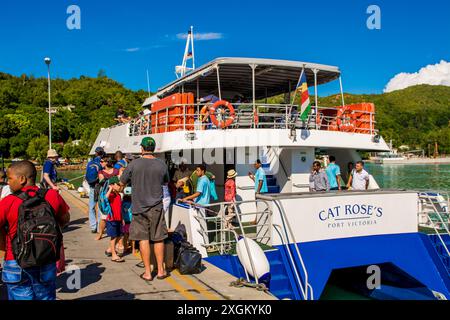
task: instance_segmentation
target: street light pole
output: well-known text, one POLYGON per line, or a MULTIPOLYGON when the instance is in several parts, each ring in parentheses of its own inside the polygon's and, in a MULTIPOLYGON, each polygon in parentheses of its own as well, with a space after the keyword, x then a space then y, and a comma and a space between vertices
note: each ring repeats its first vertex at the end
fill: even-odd
POLYGON ((48 104, 49 122, 49 148, 50 150, 52 145, 51 130, 51 90, 50 71, 50 67, 51 59, 47 57, 44 60, 48 68, 48 104))

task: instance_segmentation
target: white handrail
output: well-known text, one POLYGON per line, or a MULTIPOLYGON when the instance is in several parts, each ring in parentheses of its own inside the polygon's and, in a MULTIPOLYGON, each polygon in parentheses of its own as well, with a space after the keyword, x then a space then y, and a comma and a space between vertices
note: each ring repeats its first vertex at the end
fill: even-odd
MULTIPOLYGON (((425 198, 432 207, 434 211, 433 213, 437 215, 443 226, 447 234, 450 236, 450 231, 447 225, 448 223, 449 222, 445 222, 441 215, 440 209, 439 211, 433 201, 433 200, 429 194, 424 192, 420 192, 419 194, 419 198, 425 198)), ((450 256, 450 251, 436 226, 436 225, 431 217, 429 212, 425 212, 426 215, 437 235, 444 248, 449 256, 450 256)), ((439 195, 443 194, 437 193, 435 194, 439 195)), ((439 199, 437 203, 440 203, 439 199)), ((448 195, 447 194, 447 199, 448 199, 448 195)), ((447 201, 447 206, 448 204, 448 200, 447 201)))
MULTIPOLYGON (((313 288, 309 283, 308 278, 308 274, 306 266, 304 262, 301 254, 296 240, 291 226, 284 211, 282 204, 278 201, 274 201, 278 208, 283 222, 286 224, 291 237, 299 259, 304 273, 305 278, 304 282, 305 284, 305 288, 303 288, 301 280, 298 274, 297 266, 295 262, 292 257, 290 250, 289 241, 289 236, 286 237, 286 241, 285 246, 288 250, 289 255, 295 271, 300 286, 305 300, 308 300, 308 287, 311 293, 311 300, 314 300, 313 288)), ((286 230, 286 228, 283 229, 286 230)))

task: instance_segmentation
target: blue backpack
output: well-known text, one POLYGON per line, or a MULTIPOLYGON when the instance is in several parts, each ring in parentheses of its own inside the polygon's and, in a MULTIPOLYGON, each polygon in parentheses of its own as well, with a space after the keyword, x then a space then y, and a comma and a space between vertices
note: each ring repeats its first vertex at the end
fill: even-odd
POLYGON ((132 205, 131 201, 123 201, 122 204, 122 216, 125 223, 131 223, 132 217, 132 205))
POLYGON ((98 205, 99 209, 103 215, 112 216, 112 212, 111 205, 110 205, 108 197, 106 195, 108 191, 109 187, 109 180, 105 179, 103 184, 100 190, 98 200, 98 205))
POLYGON ((87 165, 86 171, 85 178, 87 182, 91 187, 94 186, 99 182, 99 178, 98 173, 100 170, 100 166, 98 162, 94 159, 95 160, 90 161, 87 165))

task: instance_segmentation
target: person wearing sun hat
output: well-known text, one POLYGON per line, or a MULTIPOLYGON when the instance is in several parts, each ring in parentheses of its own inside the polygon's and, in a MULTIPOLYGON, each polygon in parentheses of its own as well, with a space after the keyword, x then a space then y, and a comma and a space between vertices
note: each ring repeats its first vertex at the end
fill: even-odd
POLYGON ((142 157, 134 160, 126 167, 120 178, 121 187, 123 188, 131 182, 133 190, 131 195, 132 201, 132 208, 133 218, 130 225, 129 235, 129 239, 133 241, 139 241, 139 245, 141 257, 146 271, 139 276, 146 281, 152 281, 153 279, 151 272, 150 257, 150 241, 154 242, 154 249, 157 262, 157 279, 163 279, 169 276, 164 267, 164 241, 168 236, 167 226, 164 218, 163 197, 163 186, 167 185, 169 181, 168 169, 166 164, 161 160, 155 157, 154 153, 156 146, 155 140, 151 137, 144 137, 141 142, 141 153, 142 157))
POLYGON ((44 163, 43 167, 41 185, 42 188, 50 189, 59 190, 59 188, 56 183, 57 179, 57 174, 56 165, 58 158, 58 153, 53 149, 49 149, 47 152, 47 158, 44 163))
MULTIPOLYGON (((224 199, 225 202, 235 202, 236 200, 236 187, 235 178, 237 175, 236 171, 234 169, 230 169, 227 173, 227 179, 224 186, 225 190, 224 199)), ((234 204, 230 204, 228 205, 227 206, 227 216, 228 220, 232 220, 230 219, 234 216, 235 210, 234 211, 235 206, 234 204)))

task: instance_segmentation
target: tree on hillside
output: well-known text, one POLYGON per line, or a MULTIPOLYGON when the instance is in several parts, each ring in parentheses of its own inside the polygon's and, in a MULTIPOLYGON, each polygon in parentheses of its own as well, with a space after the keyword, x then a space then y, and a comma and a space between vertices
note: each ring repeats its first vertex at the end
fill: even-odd
POLYGON ((48 137, 44 135, 37 136, 39 137, 34 138, 30 141, 26 150, 26 152, 29 158, 34 159, 40 162, 43 162, 46 158, 47 153, 48 149, 48 137))

